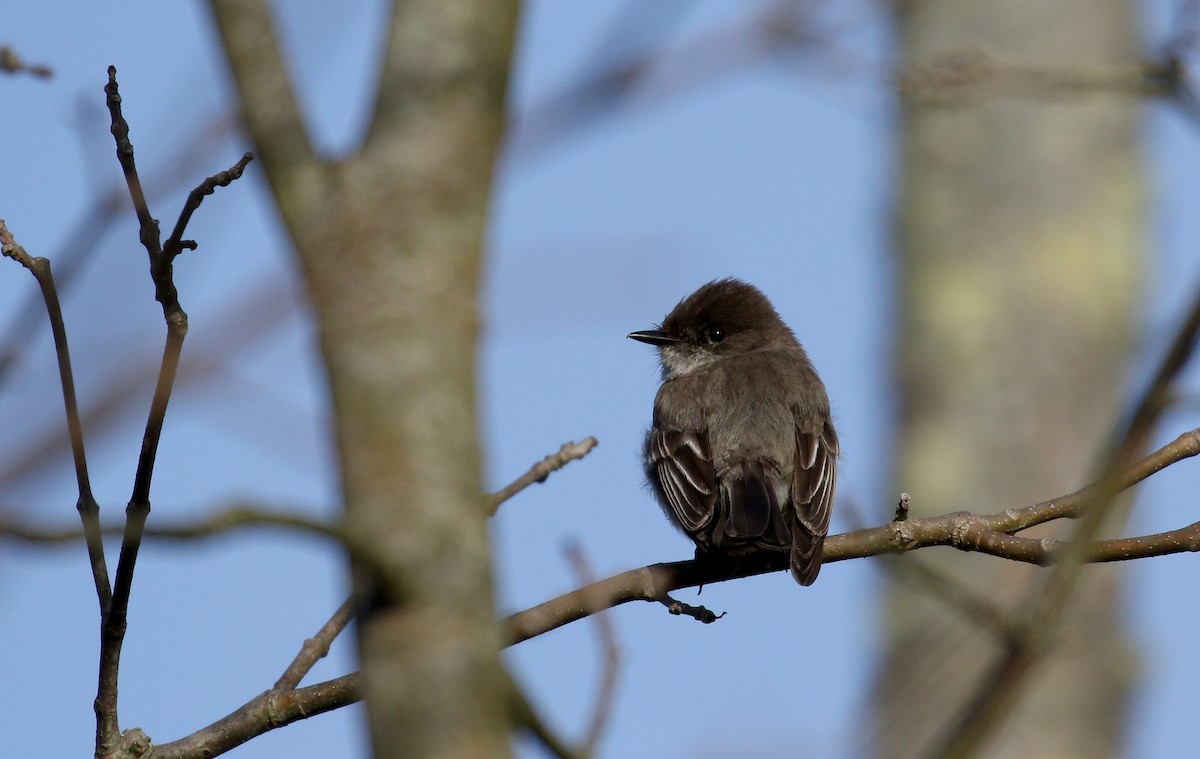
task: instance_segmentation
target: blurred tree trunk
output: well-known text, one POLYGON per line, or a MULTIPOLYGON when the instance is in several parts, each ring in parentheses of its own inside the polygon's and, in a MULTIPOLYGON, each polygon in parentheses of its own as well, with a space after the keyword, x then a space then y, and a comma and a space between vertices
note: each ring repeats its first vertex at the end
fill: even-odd
MULTIPOLYGON (((1138 64, 1138 38, 1132 5, 1121 0, 998 3, 924 0, 901 5, 899 24, 902 94, 898 215, 898 328, 895 367, 899 397, 895 490, 911 492, 917 516, 965 509, 986 513, 1059 495, 1084 484, 1114 422, 1135 326, 1144 220, 1137 139, 1137 95, 1087 87, 1037 91, 1040 82, 1012 67, 1089 71, 1138 64)), ((1120 617, 1118 569, 1089 567, 1055 648, 1034 677, 1017 710, 981 755, 1017 759, 1119 756, 1133 667, 1120 617)), ((877 698, 876 754, 891 759, 928 755, 1000 650, 996 634, 916 583, 892 584, 886 600, 885 652, 877 698)), ((1039 569, 949 550, 900 559, 924 562, 996 605, 1009 608, 1026 594, 1039 569)))
MULTIPOLYGON (((318 155, 309 140, 264 0, 211 0, 241 102, 243 116, 304 271, 319 325, 319 337, 332 396, 347 528, 358 552, 354 566, 360 662, 373 750, 376 757, 499 757, 510 753, 504 675, 499 659, 500 633, 493 602, 478 445, 475 396, 478 280, 492 168, 505 120, 504 95, 517 11, 515 0, 479 3, 462 0, 412 0, 395 5, 372 118, 358 153, 335 162, 318 155)), ((321 102, 326 94, 297 81, 321 102)))

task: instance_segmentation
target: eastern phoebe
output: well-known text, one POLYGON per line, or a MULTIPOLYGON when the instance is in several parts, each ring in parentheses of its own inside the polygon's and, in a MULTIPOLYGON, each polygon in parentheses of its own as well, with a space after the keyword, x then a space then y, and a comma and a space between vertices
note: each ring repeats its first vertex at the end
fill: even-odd
POLYGON ((820 569, 834 495, 839 444, 830 417, 830 405, 823 385, 803 348, 768 300, 756 287, 732 278, 708 283, 676 305, 657 329, 632 332, 627 337, 658 347, 663 381, 655 400, 652 424, 645 443, 646 476, 666 514, 697 544, 697 560, 743 557, 762 552, 789 553, 792 576, 802 585, 814 583, 820 569))

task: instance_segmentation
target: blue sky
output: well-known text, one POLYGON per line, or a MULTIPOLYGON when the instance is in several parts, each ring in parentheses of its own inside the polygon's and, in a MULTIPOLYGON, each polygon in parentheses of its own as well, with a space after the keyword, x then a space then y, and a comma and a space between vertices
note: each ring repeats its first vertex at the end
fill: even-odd
MULTIPOLYGON (((889 43, 881 16, 867 4, 844 6, 825 21, 838 31, 829 47, 768 60, 741 52, 723 67, 696 53, 697 43, 738 25, 764 2, 663 4, 627 32, 615 33, 625 2, 527 3, 511 88, 513 113, 523 113, 581 77, 614 50, 660 34, 666 50, 648 78, 616 107, 554 137, 515 144, 498 171, 485 278, 480 400, 489 484, 499 487, 567 440, 596 435, 595 452, 505 505, 493 524, 500 609, 524 609, 576 585, 562 546, 578 540, 598 575, 692 554, 643 489, 637 455, 658 378, 653 351, 623 336, 657 322, 682 297, 707 280, 734 275, 760 285, 798 334, 829 387, 844 451, 839 492, 867 522, 883 522, 895 502, 886 478, 890 424, 887 381, 892 296, 888 255, 894 103, 886 81, 889 43)), ((70 235, 92 202, 120 180, 102 101, 106 65, 117 65, 140 167, 158 193, 151 206, 160 219, 173 219, 189 186, 234 162, 248 146, 241 134, 216 127, 234 102, 203 4, 132 2, 120 12, 56 0, 4 14, 5 44, 57 71, 53 80, 2 77, 6 117, 0 125, 0 215, 30 252, 60 261, 87 240, 88 257, 66 290, 68 327, 84 405, 127 383, 132 392, 88 426, 93 478, 105 513, 116 519, 128 496, 163 330, 131 213, 70 235), (185 167, 177 156, 191 144, 202 157, 185 167)), ((815 586, 801 590, 784 573, 706 588, 698 601, 729 616, 706 627, 644 603, 612 612, 622 656, 618 698, 601 756, 790 756, 857 757, 876 646, 879 565, 859 560, 828 566, 815 586), (782 652, 820 651, 812 680, 782 652)), ((191 328, 156 470, 152 520, 196 519, 233 499, 251 499, 329 517, 337 512, 324 394, 309 317, 263 179, 253 164, 243 180, 206 201, 188 231, 201 245, 176 265, 191 328)), ((290 658, 345 597, 345 577, 337 548, 313 539, 256 531, 198 544, 148 543, 138 564, 122 673, 121 721, 165 743, 219 718, 274 682, 290 658)), ((82 545, 47 550, 0 542, 0 618, 4 623, 0 711, 31 730, 9 731, 13 755, 76 756, 90 751, 97 643, 96 603, 82 545)), ((1200 579, 1196 557, 1184 555, 1126 566, 1130 624, 1139 642, 1142 682, 1134 704, 1129 757, 1173 757, 1185 752, 1200 658, 1192 642, 1196 612, 1177 596, 1200 579)), ((1166 105, 1147 107, 1143 130, 1152 208, 1141 362, 1155 358, 1200 275, 1196 251, 1200 129, 1166 105)), ((280 27, 315 141, 332 154, 352 147, 365 117, 383 4, 358 0, 320 8, 277 2, 280 27)), ((0 440, 13 464, 0 460, 0 509, 25 518, 73 525, 75 497, 66 449, 42 452, 32 442, 63 423, 52 349, 42 328, 0 386, 0 440)), ((506 658, 535 701, 566 737, 579 737, 588 721, 600 669, 595 627, 584 621, 513 648, 506 658)), ((237 750, 237 757, 364 755, 360 709, 349 708, 276 731, 237 750)), ((1154 532, 1196 521, 1186 510, 1200 482, 1192 463, 1156 476, 1141 492, 1132 530, 1154 532)), ((31 278, 8 260, 0 262, 0 326, 35 292, 31 278)), ((339 675, 354 666, 348 637, 308 680, 339 675)), ((1167 418, 1160 441, 1198 425, 1194 401, 1167 418)), ((1161 5, 1146 5, 1148 40, 1162 39, 1166 16, 1161 5)), ((843 507, 833 529, 852 525, 843 507)))

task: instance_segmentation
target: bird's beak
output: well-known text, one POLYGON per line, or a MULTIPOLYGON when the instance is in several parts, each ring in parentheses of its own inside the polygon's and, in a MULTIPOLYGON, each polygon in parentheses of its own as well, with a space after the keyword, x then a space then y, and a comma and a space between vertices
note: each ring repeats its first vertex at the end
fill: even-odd
POLYGON ((646 330, 632 332, 627 335, 628 338, 656 346, 662 346, 674 344, 682 342, 680 338, 674 337, 658 329, 646 330))

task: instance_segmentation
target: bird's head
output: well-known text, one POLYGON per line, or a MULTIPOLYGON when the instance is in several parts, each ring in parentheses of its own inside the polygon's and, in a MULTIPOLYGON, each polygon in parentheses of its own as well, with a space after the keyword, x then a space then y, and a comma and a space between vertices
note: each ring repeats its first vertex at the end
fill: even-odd
POLYGON ((680 302, 667 316, 658 328, 631 332, 627 337, 656 346, 659 352, 664 382, 692 372, 723 358, 740 355, 754 351, 795 344, 795 337, 763 293, 750 284, 731 278, 708 283, 680 302))

